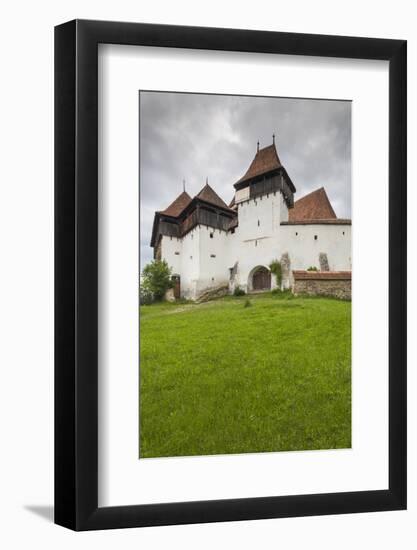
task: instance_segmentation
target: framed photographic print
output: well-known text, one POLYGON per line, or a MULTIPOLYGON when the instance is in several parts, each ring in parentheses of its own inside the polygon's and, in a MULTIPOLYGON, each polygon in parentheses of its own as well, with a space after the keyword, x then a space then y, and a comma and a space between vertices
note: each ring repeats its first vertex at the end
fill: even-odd
POLYGON ((393 510, 406 508, 406 41, 93 21, 70 21, 55 29, 55 255, 56 261, 55 392, 55 522, 75 530, 83 530, 393 510))

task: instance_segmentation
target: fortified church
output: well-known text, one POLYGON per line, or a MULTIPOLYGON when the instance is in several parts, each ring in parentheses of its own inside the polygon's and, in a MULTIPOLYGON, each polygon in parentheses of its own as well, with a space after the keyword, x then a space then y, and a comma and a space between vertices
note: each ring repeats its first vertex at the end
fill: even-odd
POLYGON ((151 242, 154 252, 154 258, 166 260, 174 275, 176 296, 195 300, 211 289, 227 287, 230 293, 238 286, 247 292, 267 290, 276 287, 276 278, 271 274, 269 266, 275 260, 280 261, 282 272, 282 288, 293 288, 295 278, 333 279, 348 278, 350 283, 351 259, 351 219, 338 219, 323 186, 295 201, 296 188, 279 158, 273 137, 273 144, 261 149, 258 144, 255 156, 246 172, 234 185, 234 198, 228 206, 207 182, 198 194, 192 198, 184 191, 164 210, 155 212, 151 242), (318 268, 317 274, 306 270, 312 267, 318 268))

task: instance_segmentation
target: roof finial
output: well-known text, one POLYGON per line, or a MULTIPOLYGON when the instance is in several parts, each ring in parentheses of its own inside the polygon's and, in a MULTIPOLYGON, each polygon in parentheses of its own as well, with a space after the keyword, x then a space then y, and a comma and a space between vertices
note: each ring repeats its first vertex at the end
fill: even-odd
POLYGON ((274 132, 272 136, 273 138, 273 143, 275 146, 275 134, 274 132))
POLYGON ((183 192, 185 192, 185 180, 183 177, 183 192))
POLYGON ((257 142, 257 152, 259 152, 259 147, 260 143, 259 145, 259 139, 257 142))
POLYGON ((206 176, 206 185, 208 185, 208 176, 206 176))

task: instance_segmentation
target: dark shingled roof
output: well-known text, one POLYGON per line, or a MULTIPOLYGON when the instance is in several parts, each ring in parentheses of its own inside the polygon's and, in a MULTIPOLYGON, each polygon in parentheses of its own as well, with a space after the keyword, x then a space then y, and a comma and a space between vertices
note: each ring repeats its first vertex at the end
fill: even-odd
POLYGON ((192 199, 187 192, 183 191, 165 210, 158 212, 161 214, 168 216, 174 217, 178 217, 184 209, 188 206, 192 199))
POLYGON ((241 183, 245 181, 253 178, 260 175, 265 174, 281 167, 282 166, 276 150, 275 144, 271 145, 259 150, 256 154, 252 162, 244 176, 235 183, 241 183))
POLYGON ((229 207, 227 205, 217 194, 210 186, 207 182, 201 190, 195 197, 204 201, 219 207, 224 208, 229 210, 229 207))
POLYGON ((325 190, 323 187, 303 197, 295 202, 293 208, 289 210, 289 221, 291 222, 313 220, 327 220, 338 219, 329 200, 325 190))

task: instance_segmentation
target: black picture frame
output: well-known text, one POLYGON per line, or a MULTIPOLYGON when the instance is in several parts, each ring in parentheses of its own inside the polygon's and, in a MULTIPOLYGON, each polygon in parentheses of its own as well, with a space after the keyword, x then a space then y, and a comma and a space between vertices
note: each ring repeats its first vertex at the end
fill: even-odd
POLYGON ((212 28, 205 28, 97 21, 75 20, 55 27, 55 523, 76 530, 85 530, 255 519, 378 511, 406 509, 406 96, 406 41, 212 28), (111 507, 98 507, 98 283, 98 45, 103 43, 344 58, 388 60, 389 64, 389 480, 389 489, 328 494, 317 494, 111 507))

